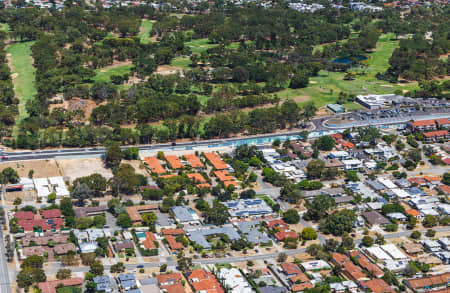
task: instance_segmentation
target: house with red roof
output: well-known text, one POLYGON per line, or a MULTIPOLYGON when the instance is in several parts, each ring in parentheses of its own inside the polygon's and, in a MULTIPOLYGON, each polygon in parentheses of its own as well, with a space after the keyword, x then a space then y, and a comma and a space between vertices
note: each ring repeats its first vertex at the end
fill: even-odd
POLYGON ((30 220, 34 219, 34 213, 30 211, 19 211, 21 212, 17 212, 14 214, 14 218, 16 218, 18 220, 30 220))
POLYGON ((182 277, 180 273, 168 273, 166 274, 159 275, 156 277, 159 285, 162 286, 172 285, 178 283, 180 283, 182 279, 182 277))
POLYGON ((438 131, 434 131, 423 133, 423 137, 424 136, 426 142, 429 143, 436 142, 442 140, 447 140, 450 138, 448 130, 436 130, 438 131))
POLYGON ((407 128, 414 132, 420 132, 425 131, 436 130, 436 125, 435 120, 431 120, 426 120, 412 121, 407 123, 407 128))
POLYGON ((186 273, 186 276, 193 288, 195 293, 224 293, 224 291, 214 275, 210 272, 207 272, 203 269, 198 269, 193 271, 186 273))
POLYGON ((58 209, 51 209, 49 210, 43 210, 41 214, 43 218, 47 219, 58 218, 62 216, 61 211, 58 209))
POLYGON ((279 241, 284 241, 286 239, 291 238, 298 239, 298 234, 292 231, 287 231, 283 230, 274 234, 275 238, 279 241))

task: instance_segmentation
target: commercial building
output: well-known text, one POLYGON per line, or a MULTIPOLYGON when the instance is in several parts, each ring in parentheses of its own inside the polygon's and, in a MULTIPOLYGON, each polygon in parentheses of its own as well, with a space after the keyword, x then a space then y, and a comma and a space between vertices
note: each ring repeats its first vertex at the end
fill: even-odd
POLYGON ((346 112, 345 111, 345 109, 342 105, 336 104, 328 104, 327 107, 328 110, 332 111, 332 112, 337 114, 342 113, 346 112))
POLYGON ((264 215, 272 213, 272 210, 263 199, 242 199, 240 200, 232 200, 225 203, 228 209, 230 216, 234 218, 241 217, 250 217, 264 215))
MULTIPOLYGON (((393 94, 389 94, 387 95, 359 95, 356 97, 356 101, 363 106, 369 109, 378 109, 391 107, 393 105, 397 104, 402 103, 405 97, 393 94)), ((360 2, 353 2, 349 5, 354 9, 358 9, 362 8, 366 9, 368 5, 364 3, 360 2)))

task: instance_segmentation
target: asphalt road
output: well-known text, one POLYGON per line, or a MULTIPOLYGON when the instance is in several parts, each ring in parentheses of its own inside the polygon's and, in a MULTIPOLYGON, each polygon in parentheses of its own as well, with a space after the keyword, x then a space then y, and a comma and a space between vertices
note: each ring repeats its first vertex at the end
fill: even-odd
POLYGON ((0 229, 0 239, 1 243, 0 248, 0 293, 11 293, 11 285, 9 275, 9 271, 7 263, 5 246, 4 245, 4 238, 2 229, 0 229))

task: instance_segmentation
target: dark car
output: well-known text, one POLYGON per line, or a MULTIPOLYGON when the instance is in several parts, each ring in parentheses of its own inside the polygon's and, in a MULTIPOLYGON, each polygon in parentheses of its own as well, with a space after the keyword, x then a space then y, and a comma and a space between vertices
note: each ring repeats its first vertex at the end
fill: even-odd
POLYGON ((137 264, 137 268, 144 268, 144 265, 142 264, 138 265, 137 264))

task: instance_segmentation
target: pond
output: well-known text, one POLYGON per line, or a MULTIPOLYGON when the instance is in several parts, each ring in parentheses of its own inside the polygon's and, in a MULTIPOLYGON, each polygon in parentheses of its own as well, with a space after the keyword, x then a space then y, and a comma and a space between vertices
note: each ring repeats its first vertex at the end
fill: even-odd
MULTIPOLYGON (((350 57, 340 57, 333 60, 334 63, 348 64, 350 63, 352 58, 350 57)), ((361 55, 355 57, 354 58, 359 60, 360 61, 368 59, 368 57, 361 55)))

